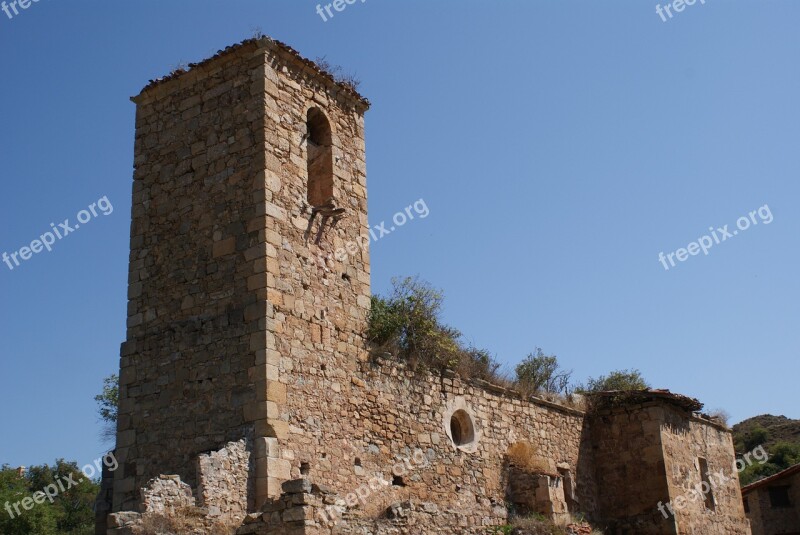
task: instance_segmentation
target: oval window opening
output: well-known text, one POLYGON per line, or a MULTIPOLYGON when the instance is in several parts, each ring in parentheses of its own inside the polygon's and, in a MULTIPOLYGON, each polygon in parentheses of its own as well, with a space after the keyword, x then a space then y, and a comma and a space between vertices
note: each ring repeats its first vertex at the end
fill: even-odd
POLYGON ((458 410, 451 415, 450 426, 451 435, 453 442, 456 446, 466 446, 474 442, 475 438, 474 425, 470 416, 465 410, 458 410))

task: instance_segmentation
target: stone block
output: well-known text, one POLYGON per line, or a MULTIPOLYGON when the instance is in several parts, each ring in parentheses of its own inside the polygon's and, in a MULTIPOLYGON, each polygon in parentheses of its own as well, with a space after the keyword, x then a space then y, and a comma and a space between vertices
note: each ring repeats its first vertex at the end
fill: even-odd
POLYGON ((304 478, 300 479, 291 480, 287 481, 282 484, 282 489, 285 494, 312 493, 312 483, 307 479, 304 478))
POLYGON ((278 479, 284 481, 291 478, 291 464, 287 460, 282 459, 267 457, 267 471, 268 477, 278 479))
POLYGON ((282 404, 286 403, 287 396, 286 385, 276 381, 269 381, 267 385, 267 400, 274 402, 278 404, 282 404))
POLYGON ((214 243, 212 256, 216 258, 234 253, 236 249, 236 237, 232 237, 214 243))

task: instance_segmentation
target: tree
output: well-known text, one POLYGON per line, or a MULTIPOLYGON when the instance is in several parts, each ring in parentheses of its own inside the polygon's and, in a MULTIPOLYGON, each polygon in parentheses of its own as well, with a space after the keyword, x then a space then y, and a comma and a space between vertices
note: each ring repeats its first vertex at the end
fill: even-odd
POLYGON ((99 403, 98 411, 103 421, 111 423, 116 423, 118 413, 119 395, 119 378, 117 374, 112 374, 104 379, 104 384, 102 393, 93 398, 99 403))
POLYGON ((91 535, 94 531, 94 520, 93 505, 100 486, 85 477, 79 470, 76 463, 57 460, 55 465, 51 466, 46 465, 30 467, 24 475, 20 476, 18 469, 5 465, 0 468, 0 502, 3 508, 0 512, 0 532, 4 535, 91 535), (22 504, 22 500, 34 498, 47 488, 52 496, 52 501, 47 497, 42 503, 36 503, 27 511, 22 504), (57 486, 57 481, 61 481, 64 490, 57 486))
POLYGON ((614 370, 607 375, 602 375, 597 378, 589 378, 586 385, 581 385, 576 389, 580 392, 625 391, 632 390, 640 390, 649 389, 650 386, 637 369, 627 370, 614 370))
POLYGON ((104 424, 101 437, 109 441, 114 439, 116 435, 116 423, 118 415, 119 395, 119 378, 117 374, 112 374, 104 379, 102 392, 94 398, 98 405, 98 412, 104 424))
POLYGON ((25 535, 33 533, 45 535, 57 534, 54 515, 50 508, 40 506, 26 511, 19 505, 24 498, 32 496, 27 477, 19 477, 18 470, 5 465, 0 470, 0 501, 3 505, 8 504, 11 513, 6 509, 0 510, 0 533, 7 535, 25 535), (21 514, 18 515, 14 507, 18 504, 21 514))
POLYGON ((520 363, 515 368, 517 381, 520 386, 533 392, 567 393, 569 386, 572 372, 561 369, 555 355, 549 356, 544 354, 541 348, 537 347, 535 353, 531 353, 520 363))
POLYGON ((44 465, 31 467, 28 471, 28 477, 30 488, 40 490, 60 480, 67 487, 55 497, 52 506, 56 514, 56 524, 58 528, 58 533, 76 533, 83 532, 86 526, 92 526, 95 520, 93 511, 93 507, 99 490, 99 482, 100 474, 94 475, 96 481, 92 481, 82 473, 75 461, 70 462, 58 458, 53 466, 44 465))

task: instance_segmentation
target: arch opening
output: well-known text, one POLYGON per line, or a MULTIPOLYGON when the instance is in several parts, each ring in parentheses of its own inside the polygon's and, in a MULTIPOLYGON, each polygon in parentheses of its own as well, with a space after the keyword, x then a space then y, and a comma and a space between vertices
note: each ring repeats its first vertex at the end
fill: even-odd
POLYGON ((332 132, 330 123, 324 113, 318 108, 314 107, 308 110, 306 123, 307 131, 306 135, 307 169, 308 180, 307 185, 307 202, 313 207, 318 207, 327 203, 333 196, 333 171, 332 132))

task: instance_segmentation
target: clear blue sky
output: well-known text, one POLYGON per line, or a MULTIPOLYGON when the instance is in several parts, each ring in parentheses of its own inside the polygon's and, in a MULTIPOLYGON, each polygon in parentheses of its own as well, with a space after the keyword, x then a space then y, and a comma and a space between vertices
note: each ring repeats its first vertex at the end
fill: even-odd
POLYGON ((129 97, 182 62, 197 61, 252 34, 254 26, 312 58, 323 56, 360 76, 362 92, 374 103, 366 118, 370 220, 376 225, 419 198, 425 199, 431 215, 403 227, 372 246, 373 291, 385 292, 393 275, 417 274, 446 292, 446 320, 511 367, 537 346, 555 355, 581 379, 619 368, 639 368, 654 385, 700 398, 709 408, 726 408, 736 421, 765 412, 800 418, 798 399, 798 284, 800 93, 800 2, 705 0, 662 22, 652 0, 605 1, 358 1, 326 23, 315 12, 316 2, 302 0, 176 1, 41 0, 10 20, 0 11, 0 252, 12 253, 105 195, 114 207, 13 270, 0 263, 0 463, 32 465, 64 457, 86 463, 103 452, 94 400, 104 377, 116 370, 125 321, 134 113, 129 97), (760 224, 666 271, 657 259, 690 243, 767 203, 775 220, 760 224))

